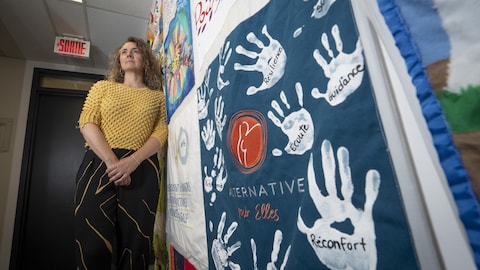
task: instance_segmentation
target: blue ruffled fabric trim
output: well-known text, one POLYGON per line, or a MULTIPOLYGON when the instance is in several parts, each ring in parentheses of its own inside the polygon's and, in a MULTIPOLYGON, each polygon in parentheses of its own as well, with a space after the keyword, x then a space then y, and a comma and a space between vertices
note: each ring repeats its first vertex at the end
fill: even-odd
POLYGON ((434 145, 436 149, 454 199, 456 203, 461 220, 463 223, 473 251, 476 264, 480 270, 480 207, 471 185, 471 181, 462 163, 457 149, 454 145, 451 135, 440 105, 434 94, 426 73, 421 63, 417 48, 409 33, 407 26, 404 22, 399 9, 393 0, 377 0, 380 10, 387 24, 406 63, 408 71, 417 90, 417 97, 420 103, 424 117, 432 136, 434 145))

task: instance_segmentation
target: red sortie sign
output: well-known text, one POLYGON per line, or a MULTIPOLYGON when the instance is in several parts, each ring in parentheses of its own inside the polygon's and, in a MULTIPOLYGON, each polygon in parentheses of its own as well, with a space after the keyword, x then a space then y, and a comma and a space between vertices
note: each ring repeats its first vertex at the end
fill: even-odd
POLYGON ((90 43, 91 42, 75 38, 65 37, 56 37, 55 41, 54 52, 58 54, 65 55, 87 58, 89 57, 90 47, 90 43))

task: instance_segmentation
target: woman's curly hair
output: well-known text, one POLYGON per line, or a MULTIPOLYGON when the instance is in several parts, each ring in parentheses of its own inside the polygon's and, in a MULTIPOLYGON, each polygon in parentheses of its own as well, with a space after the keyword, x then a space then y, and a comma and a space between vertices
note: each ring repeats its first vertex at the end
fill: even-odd
POLYGON ((140 38, 131 36, 123 43, 112 53, 110 65, 110 70, 106 77, 108 80, 117 82, 122 83, 124 82, 124 76, 123 72, 121 68, 120 59, 120 50, 125 43, 131 42, 135 43, 137 47, 144 59, 144 82, 147 87, 153 90, 163 90, 162 84, 163 80, 163 73, 160 67, 160 63, 154 55, 148 43, 144 40, 140 38))

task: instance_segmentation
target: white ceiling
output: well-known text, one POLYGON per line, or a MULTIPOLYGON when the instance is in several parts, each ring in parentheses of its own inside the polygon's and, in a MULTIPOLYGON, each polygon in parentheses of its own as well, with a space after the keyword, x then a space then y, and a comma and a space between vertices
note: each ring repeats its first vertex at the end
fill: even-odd
POLYGON ((67 0, 0 0, 0 56, 51 63, 64 64, 103 69, 107 69, 111 52, 116 48, 129 36, 137 36, 145 39, 149 18, 149 13, 154 0, 86 0, 82 3, 78 3, 67 0), (61 36, 65 34, 83 36, 85 40, 90 41, 90 59, 85 59, 62 56, 53 53, 55 36, 61 36))

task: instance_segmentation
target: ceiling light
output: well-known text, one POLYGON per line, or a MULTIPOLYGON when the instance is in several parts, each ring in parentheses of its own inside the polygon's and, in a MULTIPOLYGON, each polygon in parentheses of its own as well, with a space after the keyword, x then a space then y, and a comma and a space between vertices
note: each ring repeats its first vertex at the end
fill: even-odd
POLYGON ((83 0, 71 0, 71 1, 79 3, 83 3, 83 0))

